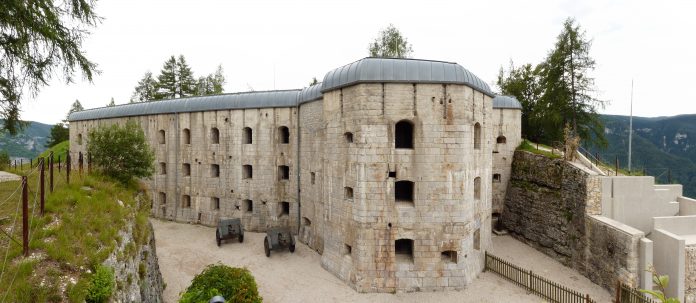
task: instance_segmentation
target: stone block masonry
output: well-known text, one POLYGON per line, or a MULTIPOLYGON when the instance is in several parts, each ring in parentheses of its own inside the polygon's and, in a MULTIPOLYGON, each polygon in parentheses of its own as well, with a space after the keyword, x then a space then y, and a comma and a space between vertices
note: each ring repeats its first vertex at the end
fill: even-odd
POLYGON ((510 182, 507 193, 501 222, 504 227, 511 231, 512 235, 550 256, 567 266, 577 270, 582 274, 608 289, 613 289, 617 279, 633 286, 638 286, 639 272, 639 245, 643 232, 607 218, 596 216, 600 183, 595 176, 560 159, 553 159, 523 151, 516 151, 514 157, 510 182))

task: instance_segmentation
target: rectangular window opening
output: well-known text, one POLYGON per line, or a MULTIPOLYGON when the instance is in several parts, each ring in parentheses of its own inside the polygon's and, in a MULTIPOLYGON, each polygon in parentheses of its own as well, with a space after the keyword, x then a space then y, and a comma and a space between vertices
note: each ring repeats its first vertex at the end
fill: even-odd
POLYGON ((220 208, 220 198, 216 197, 211 197, 211 208, 214 210, 219 210, 220 208))
POLYGON ((216 177, 220 177, 220 168, 218 164, 211 164, 211 177, 218 178, 216 177))
POLYGON ((413 263, 413 240, 409 239, 399 239, 395 241, 395 253, 396 261, 400 263, 413 263))
POLYGON ((245 179, 252 179, 253 177, 253 170, 252 165, 243 165, 242 172, 242 178, 245 179))
POLYGON ((279 180, 289 180, 290 171, 289 170, 289 166, 283 165, 282 165, 278 167, 279 180))
POLYGON ((251 200, 244 200, 245 212, 250 213, 254 212, 253 211, 253 201, 251 200))

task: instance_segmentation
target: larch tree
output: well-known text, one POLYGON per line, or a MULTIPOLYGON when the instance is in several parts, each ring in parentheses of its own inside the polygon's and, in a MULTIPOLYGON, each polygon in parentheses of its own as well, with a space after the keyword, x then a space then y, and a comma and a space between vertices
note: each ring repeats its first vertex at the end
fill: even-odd
POLYGON ((377 38, 373 42, 369 44, 368 50, 371 57, 396 58, 409 58, 413 50, 411 45, 408 41, 394 25, 390 24, 386 29, 382 30, 377 38))
POLYGON ((179 91, 178 79, 177 70, 178 72, 176 58, 172 55, 164 64, 157 81, 155 100, 178 98, 177 94, 179 91))
POLYGON ((75 72, 79 71, 89 82, 97 72, 97 66, 84 55, 81 42, 89 35, 89 29, 95 27, 100 21, 94 10, 95 0, 54 1, 50 0, 34 0, 32 1, 2 1, 0 12, 0 117, 4 119, 3 128, 12 134, 16 134, 21 126, 20 119, 20 106, 25 92, 33 96, 56 75, 61 75, 67 83, 72 83, 75 72))
POLYGON ((130 103, 144 102, 153 100, 157 99, 157 95, 158 83, 155 79, 150 71, 147 71, 144 76, 138 83, 130 99, 130 103))

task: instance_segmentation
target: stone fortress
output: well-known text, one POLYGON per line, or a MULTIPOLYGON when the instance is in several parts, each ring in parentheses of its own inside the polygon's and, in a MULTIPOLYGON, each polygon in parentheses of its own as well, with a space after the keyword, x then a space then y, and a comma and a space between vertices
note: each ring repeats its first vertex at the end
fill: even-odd
POLYGON ((147 183, 153 202, 152 215, 159 218, 214 226, 221 217, 241 218, 246 230, 261 232, 273 226, 289 226, 298 233, 299 240, 320 253, 323 267, 360 292, 381 292, 462 289, 484 269, 484 252, 491 242, 491 216, 501 212, 514 151, 521 139, 520 104, 513 98, 494 95, 486 83, 457 63, 409 59, 365 58, 328 72, 321 83, 299 90, 236 93, 121 105, 73 113, 70 117, 70 153, 75 162, 87 159, 87 133, 101 125, 122 124, 131 119, 140 124, 156 154, 156 173, 147 183))

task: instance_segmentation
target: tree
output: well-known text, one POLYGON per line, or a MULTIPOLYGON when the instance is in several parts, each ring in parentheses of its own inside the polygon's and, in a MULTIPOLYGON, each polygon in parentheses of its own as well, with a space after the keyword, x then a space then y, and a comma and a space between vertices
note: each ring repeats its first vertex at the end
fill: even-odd
POLYGON ((515 96, 522 103, 522 128, 523 136, 537 142, 555 145, 577 136, 586 143, 605 147, 604 129, 597 113, 597 107, 603 107, 605 102, 593 97, 594 81, 587 73, 594 68, 595 61, 589 56, 590 42, 585 40, 584 34, 572 19, 567 19, 554 47, 543 62, 534 67, 529 63, 517 68, 512 64, 507 74, 501 69, 497 82, 502 94, 515 96), (572 132, 567 135, 563 133, 565 125, 571 125, 572 132))
POLYGON ((133 121, 128 121, 123 127, 116 124, 109 126, 101 126, 89 132, 89 137, 88 152, 91 156, 94 164, 102 173, 123 183, 128 183, 134 178, 148 178, 154 173, 154 152, 147 142, 143 131, 137 123, 133 121))
POLYGON ((310 81, 309 86, 315 85, 319 83, 319 82, 316 77, 313 77, 312 81, 310 81))
POLYGON ((110 101, 107 105, 107 107, 114 107, 115 105, 115 101, 113 97, 112 97, 110 101))
POLYGON ((554 49, 550 52, 545 61, 540 64, 541 81, 544 91, 541 102, 555 109, 558 114, 552 117, 549 121, 548 130, 554 130, 552 137, 555 139, 563 136, 562 130, 565 124, 570 123, 574 134, 589 143, 591 142, 601 146, 605 146, 604 129, 597 112, 598 107, 604 107, 606 102, 593 97, 594 87, 594 79, 589 76, 589 72, 595 68, 595 61, 590 57, 589 52, 592 42, 585 39, 585 34, 576 23, 574 19, 570 18, 564 22, 562 33, 558 36, 554 49))
POLYGON ((85 57, 82 50, 82 42, 89 33, 88 29, 96 26, 100 19, 94 12, 94 0, 55 1, 49 0, 36 0, 32 1, 3 1, 0 10, 0 115, 5 121, 3 128, 15 135, 20 127, 20 105, 25 91, 34 96, 38 93, 40 88, 48 83, 54 74, 61 73, 67 83, 73 82, 73 75, 78 69, 85 78, 91 81, 94 74, 98 72, 95 64, 85 57))
POLYGON ((75 99, 77 100, 72 104, 70 109, 66 116, 65 120, 63 120, 63 122, 67 122, 70 115, 71 114, 75 112, 83 111, 84 109, 79 100, 75 99))
POLYGON ((164 64, 157 81, 155 100, 168 99, 172 99, 177 97, 178 88, 177 65, 176 58, 172 55, 164 64))
POLYGON ((226 82, 223 72, 222 66, 218 65, 216 72, 205 77, 200 77, 198 81, 197 95, 202 96, 220 94, 224 93, 224 87, 223 87, 226 82))
POLYGON ((57 123, 51 128, 50 135, 47 142, 44 146, 49 148, 54 146, 64 141, 69 139, 69 129, 62 123, 57 123))
POLYGON ((399 58, 409 58, 413 50, 411 45, 407 40, 393 24, 390 24, 387 28, 381 31, 379 35, 373 42, 369 44, 369 55, 372 57, 399 58))
POLYGON ((147 71, 142 79, 138 83, 138 84, 135 88, 134 92, 131 97, 130 103, 144 102, 153 100, 157 99, 157 90, 159 85, 157 81, 153 77, 152 73, 149 71, 147 71))
POLYGON ((180 55, 176 63, 177 89, 177 97, 187 97, 196 95, 197 85, 196 80, 191 69, 188 65, 183 55, 180 55))

